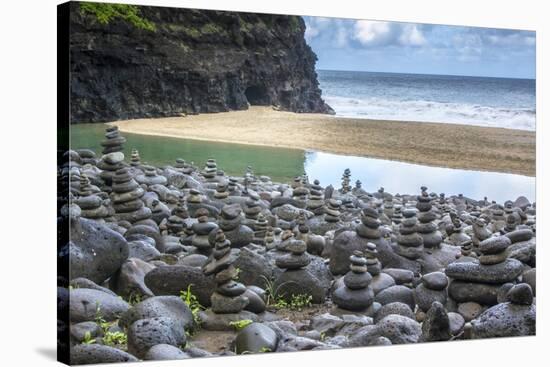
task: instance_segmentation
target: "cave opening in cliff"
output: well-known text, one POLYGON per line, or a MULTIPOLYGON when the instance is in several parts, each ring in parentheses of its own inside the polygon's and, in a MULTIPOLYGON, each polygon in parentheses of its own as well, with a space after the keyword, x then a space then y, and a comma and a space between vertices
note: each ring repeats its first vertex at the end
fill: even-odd
POLYGON ((267 90, 264 86, 253 85, 246 88, 245 95, 250 105, 265 106, 270 105, 270 102, 267 90))

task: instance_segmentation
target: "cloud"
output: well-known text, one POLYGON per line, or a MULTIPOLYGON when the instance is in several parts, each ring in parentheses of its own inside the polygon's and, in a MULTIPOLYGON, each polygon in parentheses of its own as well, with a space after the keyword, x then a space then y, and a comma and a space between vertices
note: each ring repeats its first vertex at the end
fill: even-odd
POLYGON ((397 45, 406 46, 422 46, 428 44, 421 28, 423 26, 416 24, 411 24, 375 21, 363 20, 355 21, 354 28, 354 33, 353 37, 363 45, 368 47, 379 46, 397 45))

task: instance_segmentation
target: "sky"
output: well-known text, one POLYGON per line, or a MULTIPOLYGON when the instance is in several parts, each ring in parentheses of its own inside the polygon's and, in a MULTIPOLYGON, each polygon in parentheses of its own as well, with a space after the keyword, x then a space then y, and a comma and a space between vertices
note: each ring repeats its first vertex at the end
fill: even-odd
POLYGON ((534 79, 536 70, 535 63, 535 32, 515 30, 393 22, 315 17, 304 17, 306 25, 305 39, 318 56, 316 69, 435 74, 522 78, 534 79))

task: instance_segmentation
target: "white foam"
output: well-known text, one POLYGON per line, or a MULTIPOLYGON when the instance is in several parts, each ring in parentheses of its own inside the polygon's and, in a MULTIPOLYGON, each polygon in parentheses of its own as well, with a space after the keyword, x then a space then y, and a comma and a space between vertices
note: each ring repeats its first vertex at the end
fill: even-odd
POLYGON ((499 108, 479 105, 458 103, 446 103, 422 100, 407 100, 401 101, 384 99, 375 97, 363 98, 354 98, 334 96, 324 96, 325 101, 335 110, 336 116, 388 120, 431 122, 461 124, 491 127, 498 127, 534 131, 536 127, 536 110, 517 108, 499 108))

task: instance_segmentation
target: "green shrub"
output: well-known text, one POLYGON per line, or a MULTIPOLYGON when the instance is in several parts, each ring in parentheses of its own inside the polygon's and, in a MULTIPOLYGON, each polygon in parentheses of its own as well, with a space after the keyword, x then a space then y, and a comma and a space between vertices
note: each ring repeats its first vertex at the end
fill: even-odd
POLYGON ((185 291, 180 291, 180 297, 187 305, 190 309, 192 313, 194 321, 196 326, 200 326, 201 320, 199 314, 201 310, 204 310, 204 308, 199 302, 196 296, 191 292, 192 285, 189 285, 185 291))
POLYGON ((135 5, 121 4, 98 3, 86 2, 80 2, 80 10, 82 14, 87 13, 94 15, 97 21, 102 24, 108 24, 111 20, 120 19, 129 23, 139 29, 150 31, 156 31, 156 27, 154 23, 140 16, 140 12, 139 7, 135 5))
POLYGON ((127 335, 124 333, 119 331, 115 332, 109 332, 109 331, 104 334, 103 340, 104 344, 110 346, 115 346, 126 345, 127 343, 127 335))
POLYGON ((96 343, 96 339, 93 339, 90 332, 88 331, 87 331, 84 336, 84 338, 82 342, 82 344, 94 344, 96 343))

